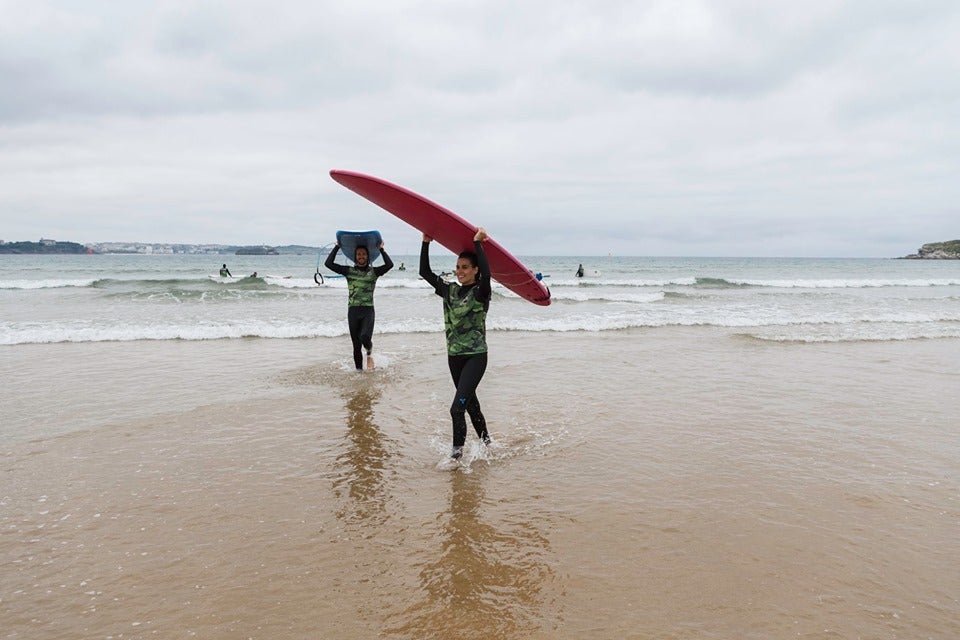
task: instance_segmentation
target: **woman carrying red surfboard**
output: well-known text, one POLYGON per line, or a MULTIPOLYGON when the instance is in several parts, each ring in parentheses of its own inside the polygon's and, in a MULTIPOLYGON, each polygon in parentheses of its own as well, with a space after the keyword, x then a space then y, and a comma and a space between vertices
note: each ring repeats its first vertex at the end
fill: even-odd
POLYGON ((456 277, 459 283, 448 283, 432 272, 429 260, 429 246, 433 239, 424 232, 421 247, 419 275, 426 280, 443 299, 444 319, 449 367, 456 391, 450 410, 453 428, 453 443, 451 458, 458 459, 462 456, 467 432, 465 414, 468 414, 479 438, 487 445, 491 442, 476 391, 487 367, 487 346, 485 338, 485 321, 491 297, 490 269, 482 244, 489 238, 481 226, 474 236, 474 251, 464 251, 459 254, 456 265, 456 277))

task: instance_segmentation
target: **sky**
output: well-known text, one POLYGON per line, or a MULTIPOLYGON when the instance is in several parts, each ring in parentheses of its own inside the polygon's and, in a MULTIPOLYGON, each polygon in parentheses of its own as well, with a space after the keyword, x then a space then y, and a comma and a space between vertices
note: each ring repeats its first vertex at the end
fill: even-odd
POLYGON ((380 229, 387 247, 402 254, 418 251, 420 233, 334 182, 327 173, 336 167, 371 174, 411 189, 471 220, 517 255, 792 256, 894 257, 912 253, 925 243, 960 238, 960 4, 953 0, 743 1, 351 0, 96 1, 0 0, 0 240, 37 240, 326 245, 338 229, 380 229))

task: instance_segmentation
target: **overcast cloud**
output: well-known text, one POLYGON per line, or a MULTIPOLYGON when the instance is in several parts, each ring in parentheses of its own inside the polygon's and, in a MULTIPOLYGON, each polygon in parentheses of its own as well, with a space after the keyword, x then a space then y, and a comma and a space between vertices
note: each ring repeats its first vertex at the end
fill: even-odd
POLYGON ((420 234, 329 179, 331 167, 371 173, 419 192, 479 224, 519 255, 548 254, 818 256, 899 256, 923 243, 960 237, 960 4, 953 1, 648 2, 449 1, 84 1, 0 1, 0 238, 8 241, 37 239, 254 244, 326 244, 338 228, 379 228, 395 252, 415 252, 420 234))

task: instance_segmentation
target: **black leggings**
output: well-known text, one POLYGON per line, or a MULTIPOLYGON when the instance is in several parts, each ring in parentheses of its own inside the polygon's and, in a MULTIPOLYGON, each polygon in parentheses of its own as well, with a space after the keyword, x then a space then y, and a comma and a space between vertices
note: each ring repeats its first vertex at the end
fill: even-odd
POLYGON ((448 364, 454 382, 457 388, 455 397, 450 409, 453 425, 453 446, 458 447, 464 445, 466 437, 466 426, 465 413, 469 414, 473 425, 479 438, 483 439, 488 436, 486 424, 476 393, 477 388, 484 374, 487 364, 487 353, 458 356, 448 356, 448 364))
POLYGON ((372 351, 372 338, 375 319, 375 312, 374 307, 367 307, 353 306, 348 308, 348 324, 353 347, 353 357, 356 369, 362 370, 362 356, 361 347, 365 347, 369 355, 372 351))

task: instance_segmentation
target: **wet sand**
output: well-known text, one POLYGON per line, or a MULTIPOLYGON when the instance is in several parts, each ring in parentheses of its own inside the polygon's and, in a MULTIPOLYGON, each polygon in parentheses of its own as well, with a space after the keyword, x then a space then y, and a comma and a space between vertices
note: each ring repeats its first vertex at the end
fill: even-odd
POLYGON ((960 406, 960 340, 827 344, 778 344, 742 338, 729 331, 695 328, 564 334, 493 333, 490 364, 479 394, 496 444, 484 450, 470 429, 466 462, 448 469, 450 383, 439 334, 379 335, 376 346, 386 367, 365 375, 349 371, 347 339, 62 344, 4 348, 2 361, 4 421, 0 443, 0 638, 856 638, 954 638, 960 635, 960 451, 954 425, 960 406))

